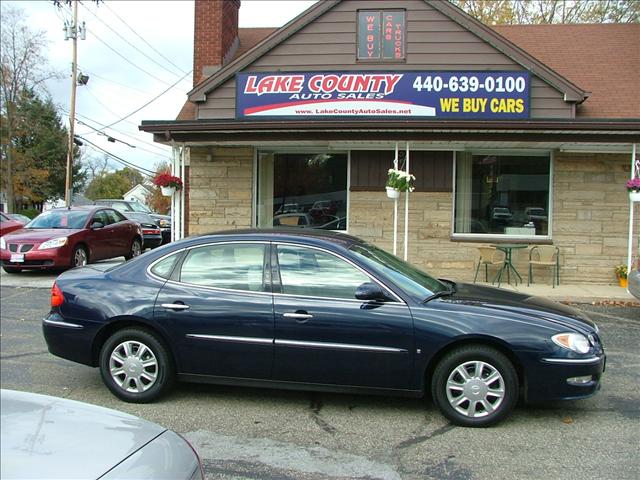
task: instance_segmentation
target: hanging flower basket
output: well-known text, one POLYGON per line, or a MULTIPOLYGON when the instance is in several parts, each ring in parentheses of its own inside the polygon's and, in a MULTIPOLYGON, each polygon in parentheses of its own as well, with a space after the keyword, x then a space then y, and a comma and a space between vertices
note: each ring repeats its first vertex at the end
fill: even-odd
POLYGON ((386 189, 387 197, 391 199, 395 199, 399 198, 400 194, 400 191, 395 188, 387 186, 386 189))
POLYGON ((161 186, 161 192, 163 196, 165 196, 169 197, 173 195, 174 194, 176 190, 174 187, 168 186, 161 186))
POLYGON ((412 182, 416 179, 413 175, 407 173, 401 170, 393 169, 388 169, 388 178, 386 184, 387 197, 395 199, 399 197, 400 192, 412 192, 414 189, 412 182))
POLYGON ((153 180, 153 184, 161 188, 162 195, 167 196, 172 196, 176 191, 181 189, 183 184, 181 179, 179 177, 171 175, 169 172, 160 172, 155 176, 153 180))
POLYGON ((638 177, 627 181, 626 186, 629 194, 629 198, 631 202, 640 202, 640 177, 638 177))

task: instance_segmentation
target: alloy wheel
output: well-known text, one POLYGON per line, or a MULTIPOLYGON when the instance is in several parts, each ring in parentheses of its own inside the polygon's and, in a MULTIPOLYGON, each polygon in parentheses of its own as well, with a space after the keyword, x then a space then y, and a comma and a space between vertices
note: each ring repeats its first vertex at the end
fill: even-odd
POLYGON ((499 409, 505 397, 505 382, 499 371, 491 364, 481 361, 468 361, 457 366, 450 374, 446 383, 446 394, 451 407, 464 416, 471 418, 479 418, 487 416, 499 409))
POLYGON ((153 351, 146 345, 141 342, 132 340, 128 340, 121 343, 115 347, 111 353, 109 361, 109 369, 111 377, 118 386, 124 390, 131 393, 141 393, 146 391, 152 387, 156 382, 158 373, 158 361, 153 351))

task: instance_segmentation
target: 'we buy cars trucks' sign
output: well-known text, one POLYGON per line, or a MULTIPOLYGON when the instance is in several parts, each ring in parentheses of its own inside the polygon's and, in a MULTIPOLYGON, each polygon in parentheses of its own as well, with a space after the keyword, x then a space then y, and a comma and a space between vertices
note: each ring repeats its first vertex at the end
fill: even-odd
POLYGON ((530 114, 530 72, 421 71, 423 72, 307 72, 285 73, 239 73, 236 78, 236 118, 306 118, 315 119, 325 117, 390 117, 434 119, 528 119, 530 114))

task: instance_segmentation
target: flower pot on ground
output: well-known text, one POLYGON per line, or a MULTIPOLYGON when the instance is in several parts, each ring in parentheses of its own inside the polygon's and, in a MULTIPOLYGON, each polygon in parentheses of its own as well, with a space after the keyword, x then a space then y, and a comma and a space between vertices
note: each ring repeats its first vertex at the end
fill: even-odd
POLYGON ((626 265, 620 265, 616 266, 614 271, 621 287, 626 288, 628 283, 628 270, 626 265))
POLYGON ((400 191, 392 187, 387 186, 386 189, 386 191, 388 198, 395 199, 399 198, 400 194, 400 191))
POLYGON ((619 284, 619 286, 623 288, 627 288, 628 286, 628 279, 626 278, 618 278, 619 284))

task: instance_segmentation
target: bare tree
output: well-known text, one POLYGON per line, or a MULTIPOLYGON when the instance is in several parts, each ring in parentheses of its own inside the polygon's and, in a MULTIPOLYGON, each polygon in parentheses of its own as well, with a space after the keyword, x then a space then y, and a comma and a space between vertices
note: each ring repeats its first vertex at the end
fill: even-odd
POLYGON ((45 51, 47 45, 45 33, 41 31, 32 31, 26 24, 23 11, 14 7, 3 8, 1 20, 0 56, 1 60, 0 99, 0 109, 2 117, 2 148, 1 152, 2 166, 2 184, 5 190, 9 213, 13 211, 15 203, 13 183, 14 163, 14 156, 13 141, 17 124, 16 111, 16 106, 21 94, 27 90, 36 91, 44 89, 44 82, 59 75, 48 69, 45 51))
POLYGON ((636 0, 448 0, 472 16, 488 25, 507 24, 537 24, 578 23, 640 23, 640 1, 636 0))

